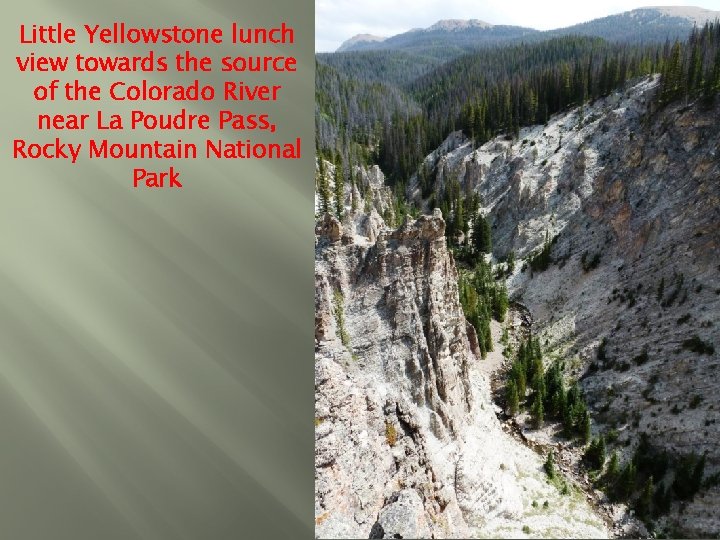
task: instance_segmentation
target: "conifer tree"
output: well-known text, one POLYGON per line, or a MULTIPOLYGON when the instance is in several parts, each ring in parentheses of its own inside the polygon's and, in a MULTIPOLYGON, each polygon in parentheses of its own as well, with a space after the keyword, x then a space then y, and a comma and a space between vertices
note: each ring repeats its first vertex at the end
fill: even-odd
POLYGON ((544 410, 542 396, 536 393, 531 412, 533 424, 536 429, 538 429, 543 426, 544 420, 544 410))
POLYGON ((321 213, 326 214, 330 212, 330 207, 331 197, 329 185, 327 179, 323 157, 319 157, 318 176, 318 191, 321 213))
POLYGON ((681 96, 683 92, 682 83, 682 77, 681 49, 679 41, 675 41, 672 47, 669 59, 665 63, 662 75, 661 99, 663 103, 667 104, 681 96))
POLYGON ((510 251, 508 255, 507 256, 507 271, 509 275, 513 273, 515 269, 515 255, 514 251, 510 251))
POLYGON ((636 470, 635 465, 631 459, 623 468, 621 472, 617 483, 616 494, 619 498, 624 500, 630 497, 630 496, 634 490, 636 478, 636 470))
POLYGON ((502 283, 497 286, 495 293, 493 296, 493 314, 495 319, 499 322, 504 322, 509 303, 508 298, 506 284, 502 283))
POLYGON ((334 175, 334 189, 335 213, 338 220, 342 221, 344 212, 344 175, 342 158, 341 158, 336 161, 334 175))
POLYGON ((351 210, 353 213, 357 211, 358 205, 356 194, 356 178, 353 172, 354 167, 351 161, 349 167, 350 190, 351 206, 351 210))
POLYGON ((606 485, 611 486, 616 482, 619 476, 620 472, 619 459, 617 452, 618 451, 614 451, 610 459, 605 476, 606 485))
POLYGON ((638 516, 642 519, 646 520, 651 516, 652 512, 653 497, 655 490, 654 484, 652 475, 646 481, 635 507, 638 516))
POLYGON ((583 460, 589 468, 599 470, 603 468, 606 457, 606 450, 604 437, 600 436, 600 437, 591 441, 583 456, 583 460))
POLYGON ((491 253, 492 249, 491 229, 486 219, 482 216, 477 216, 475 220, 473 231, 473 240, 476 253, 491 253))
POLYGON ((549 479, 554 479, 556 475, 554 455, 554 452, 551 450, 548 454, 545 462, 543 467, 549 479))
POLYGON ((580 429, 580 435, 582 439, 583 443, 587 444, 591 438, 591 421, 589 412, 586 410, 582 417, 580 429))
POLYGON ((507 410, 509 415, 513 416, 517 414, 519 410, 519 400, 517 388, 515 381, 511 378, 508 382, 506 389, 507 395, 507 410))

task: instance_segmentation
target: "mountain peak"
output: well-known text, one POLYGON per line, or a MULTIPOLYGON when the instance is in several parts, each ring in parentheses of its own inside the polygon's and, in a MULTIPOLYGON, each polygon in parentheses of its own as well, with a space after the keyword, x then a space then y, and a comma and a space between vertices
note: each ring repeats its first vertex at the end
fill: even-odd
POLYGON ((490 28, 494 25, 477 19, 444 19, 437 22, 425 30, 428 31, 440 30, 447 31, 457 31, 472 28, 490 28))
POLYGON ((647 9, 655 10, 666 16, 682 18, 692 21, 698 25, 702 25, 707 21, 711 21, 717 18, 720 18, 720 12, 694 6, 650 6, 645 8, 640 8, 633 11, 637 11, 647 9))
POLYGON ((341 52, 349 50, 356 50, 372 44, 381 42, 388 38, 370 34, 357 34, 342 43, 335 52, 341 52))

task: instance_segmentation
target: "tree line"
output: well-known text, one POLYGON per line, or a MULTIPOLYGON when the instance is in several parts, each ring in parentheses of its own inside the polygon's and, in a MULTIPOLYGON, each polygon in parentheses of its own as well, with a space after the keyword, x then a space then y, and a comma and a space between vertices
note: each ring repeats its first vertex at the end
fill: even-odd
POLYGON ((720 24, 714 22, 693 30, 687 41, 646 44, 611 43, 599 38, 575 36, 560 37, 537 43, 491 47, 462 56, 431 69, 429 62, 416 69, 410 56, 390 52, 367 54, 363 62, 355 63, 333 56, 317 62, 316 93, 317 150, 326 154, 341 154, 344 160, 379 164, 391 183, 398 186, 401 194, 409 178, 417 172, 425 157, 453 131, 460 129, 478 145, 501 133, 516 137, 521 127, 546 122, 551 115, 609 94, 634 77, 660 72, 661 80, 656 102, 661 107, 678 100, 701 98, 707 106, 713 103, 720 89, 720 24), (387 82, 382 73, 366 74, 373 66, 388 66, 387 82), (343 64, 352 64, 355 71, 350 75, 342 72, 343 64), (382 55, 392 58, 392 62, 378 60, 382 55))

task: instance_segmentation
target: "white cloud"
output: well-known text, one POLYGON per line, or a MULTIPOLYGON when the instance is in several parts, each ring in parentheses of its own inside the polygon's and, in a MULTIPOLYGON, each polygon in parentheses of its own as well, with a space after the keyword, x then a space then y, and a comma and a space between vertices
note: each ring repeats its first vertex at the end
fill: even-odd
POLYGON ((480 19, 493 24, 510 24, 530 27, 542 30, 563 27, 616 13, 650 5, 690 5, 713 9, 720 9, 720 0, 608 0, 601 2, 580 2, 574 0, 391 0, 316 0, 316 51, 332 51, 348 38, 360 33, 390 36, 418 27, 426 27, 441 19, 480 19))

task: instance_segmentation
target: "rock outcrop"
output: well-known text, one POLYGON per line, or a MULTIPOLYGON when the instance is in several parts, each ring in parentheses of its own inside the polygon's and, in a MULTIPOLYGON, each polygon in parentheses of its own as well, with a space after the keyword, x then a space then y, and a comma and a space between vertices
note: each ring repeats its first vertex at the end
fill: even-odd
POLYGON ((327 216, 318 224, 316 248, 315 362, 316 410, 315 499, 316 533, 319 537, 465 537, 478 535, 516 537, 532 534, 575 537, 606 537, 607 529, 578 493, 563 495, 545 480, 541 457, 519 443, 501 429, 486 379, 480 372, 471 344, 477 341, 465 319, 458 298, 456 266, 444 239, 445 224, 438 211, 404 223, 396 229, 387 228, 374 210, 364 216, 349 211, 342 223, 327 216), (369 219, 373 226, 358 228, 369 219), (547 503, 540 511, 538 501, 547 503))

